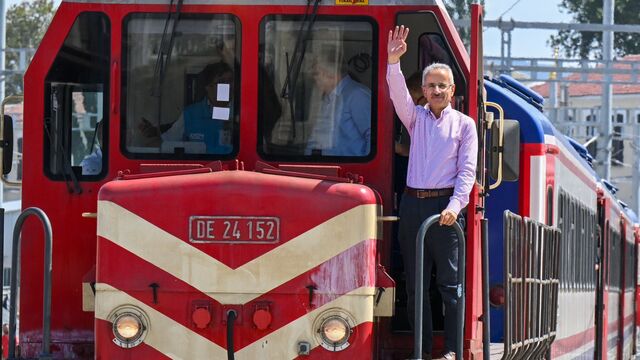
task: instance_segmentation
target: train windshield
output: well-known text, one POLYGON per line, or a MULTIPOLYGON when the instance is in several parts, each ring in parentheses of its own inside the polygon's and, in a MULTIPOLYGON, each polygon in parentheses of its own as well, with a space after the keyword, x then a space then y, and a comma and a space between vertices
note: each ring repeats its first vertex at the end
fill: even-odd
POLYGON ((259 152, 266 158, 282 160, 321 161, 366 161, 374 155, 375 145, 375 98, 372 92, 376 85, 375 65, 377 36, 376 24, 368 18, 358 17, 335 17, 319 16, 310 24, 301 17, 287 16, 271 16, 262 20, 260 37, 259 100, 259 121, 260 125, 259 152))
POLYGON ((240 32, 239 23, 234 16, 221 14, 182 14, 173 31, 173 24, 165 14, 132 14, 126 18, 124 27, 123 62, 123 151, 129 156, 135 158, 200 159, 230 158, 237 152, 239 108, 239 67, 240 32))

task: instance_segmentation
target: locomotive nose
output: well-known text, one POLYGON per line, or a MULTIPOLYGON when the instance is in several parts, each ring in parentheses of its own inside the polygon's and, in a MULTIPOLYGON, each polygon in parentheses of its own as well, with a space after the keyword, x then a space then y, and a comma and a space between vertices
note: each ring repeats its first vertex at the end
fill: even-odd
MULTIPOLYGON (((179 358, 202 358, 202 348, 223 358, 227 351, 235 351, 239 358, 256 358, 293 359, 306 351, 356 351, 364 346, 369 350, 375 306, 378 271, 376 259, 380 208, 376 193, 364 185, 298 177, 273 175, 238 170, 201 173, 187 175, 138 177, 109 183, 100 192, 98 206, 98 259, 96 297, 97 332, 110 342, 97 344, 98 353, 110 353, 114 344, 124 350, 143 351, 142 341, 153 348, 179 351, 179 358), (121 318, 107 315, 122 306, 139 310, 121 318), (138 270, 134 274, 108 264, 123 263, 138 270), (158 200, 172 205, 170 213, 158 207, 158 200), (292 203, 312 207, 314 211, 303 211, 292 203), (149 288, 149 278, 153 278, 155 287, 149 288), (108 322, 114 330, 106 334, 108 322)), ((387 307, 389 301, 385 298, 377 302, 387 307)))

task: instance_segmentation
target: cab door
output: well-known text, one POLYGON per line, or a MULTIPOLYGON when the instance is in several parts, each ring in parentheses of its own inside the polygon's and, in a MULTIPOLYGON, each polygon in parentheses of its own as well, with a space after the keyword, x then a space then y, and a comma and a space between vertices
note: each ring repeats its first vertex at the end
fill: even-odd
MULTIPOLYGON (((82 213, 95 211, 97 192, 114 168, 109 153, 109 129, 117 122, 111 110, 112 68, 114 42, 111 19, 107 12, 83 11, 87 7, 62 2, 25 75, 24 129, 24 163, 22 203, 23 208, 38 207, 47 214, 53 228, 52 285, 51 341, 58 347, 53 354, 89 354, 93 348, 93 314, 83 311, 82 279, 91 272, 95 264, 96 242, 96 221, 82 217, 82 213)), ((42 295, 42 235, 40 223, 26 223, 22 236, 20 280, 20 309, 30 309, 20 314, 20 334, 39 334, 42 328, 42 295)), ((38 337, 27 336, 20 339, 23 357, 37 357, 38 337)))
MULTIPOLYGON (((407 53, 401 58, 401 67, 411 93, 413 86, 420 88, 423 68, 435 62, 444 63, 451 67, 456 88, 452 102, 452 107, 470 116, 478 123, 483 124, 478 114, 483 114, 482 91, 482 6, 472 5, 472 18, 471 57, 468 53, 462 40, 448 15, 443 12, 444 8, 414 12, 401 12, 396 17, 396 24, 401 24, 411 29, 406 41, 408 45, 407 53), (419 80, 413 85, 415 78, 419 80)), ((474 270, 480 268, 481 255, 479 242, 481 213, 475 211, 480 205, 478 197, 478 187, 474 187, 470 196, 467 215, 466 242, 467 253, 466 264, 466 298, 464 330, 464 344, 473 344, 465 352, 465 356, 476 355, 481 352, 480 339, 471 338, 482 334, 472 330, 481 326, 478 319, 481 314, 481 302, 480 273, 474 270)), ((436 347, 442 341, 443 321, 440 296, 437 287, 433 286, 425 296, 425 301, 431 301, 433 318, 434 342, 436 347)), ((398 291, 399 298, 396 304, 396 313, 392 322, 392 332, 412 331, 407 320, 406 298, 403 291, 398 291)), ((400 165, 405 160, 397 154, 395 167, 396 195, 399 200, 407 170, 400 165)), ((402 266, 394 266, 392 276, 397 282, 397 289, 404 289, 402 266)), ((478 165, 480 169, 484 169, 484 149, 479 151, 481 161, 478 165)), ((404 130, 398 120, 396 127, 399 133, 404 130)), ((392 253, 399 254, 399 249, 393 249, 392 253)), ((479 133, 484 133, 484 128, 478 128, 479 133)), ((479 179, 479 184, 484 184, 484 179, 479 179)), ((439 351, 435 347, 434 354, 439 351)), ((485 174, 482 170, 478 174, 485 174)))

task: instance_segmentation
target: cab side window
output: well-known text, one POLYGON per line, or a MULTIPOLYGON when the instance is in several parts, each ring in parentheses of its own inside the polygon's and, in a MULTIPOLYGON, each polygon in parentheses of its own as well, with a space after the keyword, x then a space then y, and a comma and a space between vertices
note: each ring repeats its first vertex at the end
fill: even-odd
POLYGON ((75 189, 79 191, 77 181, 95 181, 105 177, 107 170, 109 68, 110 60, 110 20, 102 13, 83 13, 78 16, 64 42, 46 78, 45 87, 45 172, 51 179, 74 183, 75 189))
POLYGON ((421 75, 424 68, 433 63, 443 63, 449 65, 452 70, 456 87, 452 106, 457 109, 464 112, 466 107, 465 93, 467 88, 466 84, 467 82, 463 75, 462 69, 454 55, 451 47, 448 43, 445 37, 445 33, 440 25, 438 20, 433 12, 427 11, 428 12, 410 13, 404 13, 398 14, 396 23, 410 27, 411 31, 407 40, 409 46, 405 55, 401 60, 401 65, 404 74, 408 77, 415 75, 421 75))
MULTIPOLYGON (((433 63, 441 63, 449 65, 451 67, 454 77, 454 84, 464 84, 465 82, 457 65, 453 59, 453 57, 446 45, 443 37, 441 34, 433 33, 423 33, 418 37, 419 49, 419 69, 423 69, 432 64, 433 63)), ((456 89, 457 91, 456 96, 461 96, 464 94, 465 88, 461 87, 456 89)))
MULTIPOLYGON (((452 101, 452 107, 466 113, 465 91, 467 91, 466 80, 449 44, 444 36, 444 32, 432 11, 414 13, 404 13, 398 14, 396 23, 408 26, 411 30, 406 41, 409 45, 407 52, 401 59, 401 67, 405 76, 409 91, 415 103, 421 105, 427 104, 422 92, 423 71, 426 67, 434 63, 448 64, 452 71, 455 85, 455 91, 452 101)), ((397 155, 396 182, 399 193, 403 191, 406 174, 406 165, 402 165, 407 161, 410 139, 407 131, 397 118, 395 124, 395 151, 397 155)))

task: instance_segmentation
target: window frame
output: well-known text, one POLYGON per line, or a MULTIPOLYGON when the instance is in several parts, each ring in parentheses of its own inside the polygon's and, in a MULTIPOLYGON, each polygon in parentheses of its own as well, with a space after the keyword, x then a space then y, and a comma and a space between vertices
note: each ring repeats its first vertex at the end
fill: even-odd
MULTIPOLYGON (((455 98, 461 98, 462 106, 455 106, 456 110, 463 112, 465 114, 469 114, 469 104, 470 100, 468 95, 474 96, 472 94, 468 94, 468 88, 469 78, 465 77, 465 73, 449 41, 447 40, 446 33, 438 16, 432 11, 402 11, 397 13, 395 18, 398 25, 406 22, 400 17, 407 15, 427 15, 431 16, 435 26, 436 31, 424 31, 417 33, 418 28, 412 28, 412 32, 416 33, 418 37, 418 39, 425 34, 432 35, 438 35, 443 41, 446 50, 451 59, 452 63, 446 65, 449 65, 453 73, 456 86, 456 90, 453 96, 455 102, 455 98)), ((419 63, 419 55, 415 60, 419 63)), ((418 69, 421 72, 425 69, 418 69)), ((403 63, 402 58, 400 63, 403 63)), ((406 54, 403 58, 406 58, 406 54)))
POLYGON ((374 159, 377 154, 378 140, 378 106, 377 108, 379 81, 378 77, 379 33, 379 27, 377 22, 373 17, 362 15, 338 15, 332 14, 316 16, 315 22, 330 21, 343 21, 347 19, 353 21, 364 21, 371 25, 371 83, 371 118, 370 145, 369 154, 365 156, 335 156, 307 155, 303 154, 295 155, 269 154, 264 151, 265 143, 263 139, 264 115, 263 97, 261 90, 266 85, 263 73, 259 68, 263 66, 264 56, 264 45, 266 41, 265 29, 267 22, 279 20, 284 21, 303 21, 305 15, 299 14, 269 14, 261 19, 259 24, 258 57, 258 93, 257 116, 257 144, 256 149, 258 157, 267 161, 306 163, 365 163, 374 159))
POLYGON ((240 150, 241 100, 242 70, 241 62, 242 56, 242 23, 236 14, 226 12, 222 13, 210 12, 181 12, 180 20, 188 19, 193 20, 217 20, 213 17, 228 18, 233 21, 235 30, 235 58, 238 64, 233 64, 235 86, 233 95, 234 99, 233 111, 238 120, 234 125, 232 135, 233 150, 228 154, 177 154, 148 152, 150 153, 132 152, 127 149, 127 96, 128 92, 127 81, 129 58, 126 50, 129 43, 127 36, 129 34, 128 27, 129 22, 137 16, 157 16, 159 20, 166 19, 166 13, 162 12, 142 11, 134 11, 126 14, 122 19, 121 38, 120 102, 120 150, 124 157, 134 160, 159 160, 182 161, 201 161, 230 160, 236 158, 240 150))
MULTIPOLYGON (((107 13, 100 11, 82 11, 77 14, 63 40, 44 78, 43 135, 43 172, 48 179, 56 181, 74 182, 73 177, 79 182, 97 182, 107 177, 109 170, 109 148, 110 138, 109 134, 111 93, 111 64, 113 60, 112 44, 113 40, 113 27, 112 20, 107 13), (105 20, 107 40, 105 39, 108 62, 105 72, 105 81, 102 85, 102 121, 103 132, 101 145, 102 161, 100 173, 91 175, 83 175, 81 166, 74 166, 71 162, 73 148, 72 139, 72 124, 64 123, 63 147, 67 154, 62 153, 73 174, 58 172, 54 173, 51 168, 52 147, 54 146, 50 132, 54 126, 52 116, 52 84, 63 84, 67 86, 84 87, 88 88, 99 84, 80 83, 75 81, 49 80, 57 60, 63 50, 64 45, 80 18, 87 15, 99 15, 105 20)), ((71 120, 72 112, 66 115, 62 121, 71 120)))

